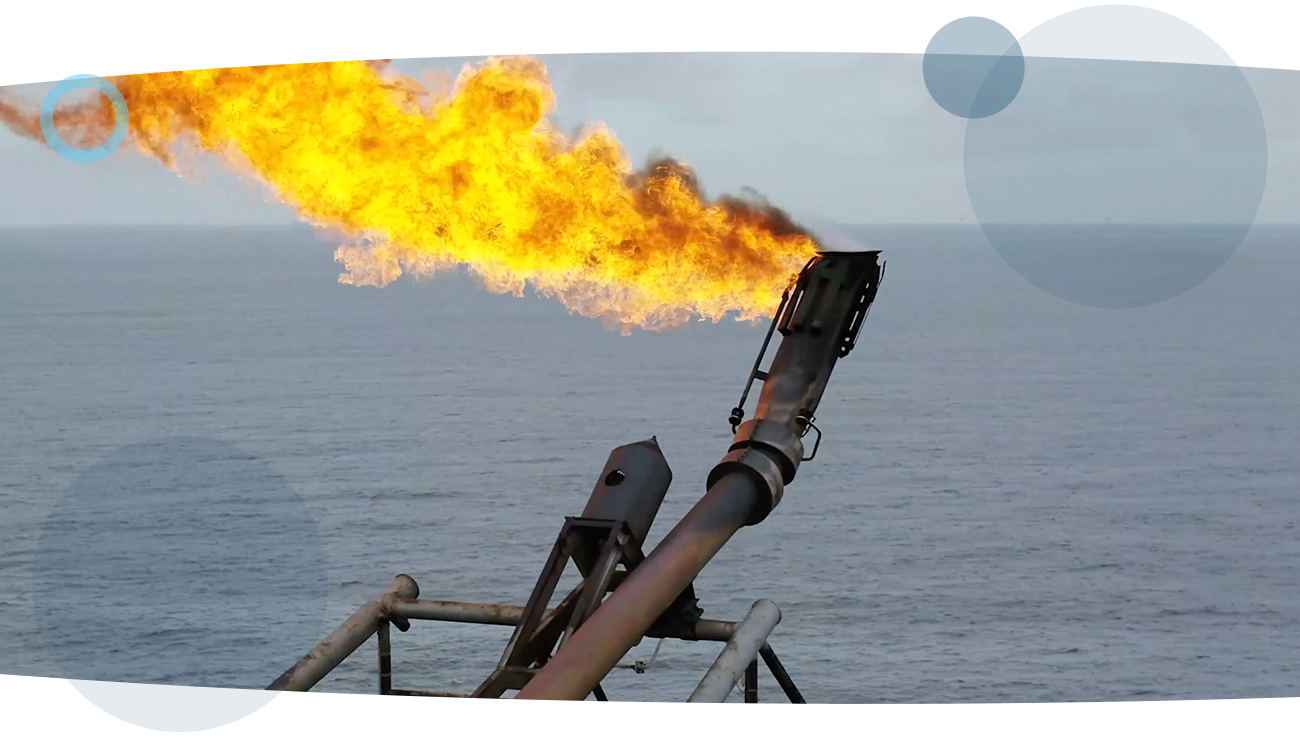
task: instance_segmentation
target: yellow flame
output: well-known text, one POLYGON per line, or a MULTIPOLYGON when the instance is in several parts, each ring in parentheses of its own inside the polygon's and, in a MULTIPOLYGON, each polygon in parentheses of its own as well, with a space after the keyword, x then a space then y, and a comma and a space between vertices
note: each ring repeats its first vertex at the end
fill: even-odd
MULTIPOLYGON (((190 141, 265 182, 308 223, 343 231, 351 240, 335 254, 344 267, 343 283, 384 286, 406 273, 425 274, 453 266, 467 266, 491 291, 521 293, 526 286, 559 299, 571 310, 629 327, 657 328, 677 325, 691 318, 756 320, 773 312, 791 278, 818 249, 814 239, 766 203, 726 198, 711 203, 701 195, 690 168, 667 159, 635 172, 613 134, 597 124, 571 142, 549 123, 555 100, 543 64, 536 59, 505 58, 466 67, 449 94, 432 97, 410 78, 388 75, 385 63, 348 62, 172 72, 112 78, 129 106, 131 140, 143 151, 172 165, 177 148, 190 141)), ((65 112, 56 126, 73 126, 82 137, 101 141, 114 122, 107 99, 98 95, 90 111, 65 112)), ((36 120, 3 103, 0 118, 16 131, 40 138, 36 120)))

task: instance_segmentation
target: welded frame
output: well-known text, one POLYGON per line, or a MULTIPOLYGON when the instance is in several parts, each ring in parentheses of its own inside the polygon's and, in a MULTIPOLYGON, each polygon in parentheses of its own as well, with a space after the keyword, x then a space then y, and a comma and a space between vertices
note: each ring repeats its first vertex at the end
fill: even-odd
MULTIPOLYGON (((393 681, 391 627, 396 626, 400 632, 410 631, 412 620, 515 627, 516 636, 528 612, 527 606, 418 599, 418 587, 411 577, 400 574, 388 590, 362 607, 303 658, 266 689, 307 692, 376 633, 379 695, 463 698, 476 694, 396 688, 393 681)), ((779 619, 779 610, 768 601, 759 601, 746 621, 734 622, 697 618, 693 621, 660 621, 643 638, 718 642, 726 645, 700 685, 717 684, 720 666, 726 676, 738 662, 743 668, 743 691, 745 703, 757 703, 758 664, 761 659, 791 704, 807 703, 766 639, 779 619), (760 608, 765 615, 755 620, 760 608), (770 615, 773 610, 778 615, 774 621, 770 615)), ((553 625, 567 625, 557 619, 571 614, 586 585, 580 583, 558 606, 543 612, 533 636, 553 625)), ((721 698, 692 698, 693 702, 724 702, 726 695, 721 698)), ((605 700, 603 690, 595 698, 605 700)), ((737 678, 727 675, 733 685, 737 678)))
MULTIPOLYGON (((403 604, 396 604, 396 613, 408 619, 492 625, 505 625, 510 618, 524 616, 526 607, 497 604, 477 604, 446 601, 417 601, 404 610, 403 604), (420 614, 421 604, 444 607, 464 607, 470 612, 486 609, 492 613, 479 620, 465 617, 443 618, 420 614)), ((763 632, 760 646, 745 654, 750 659, 743 663, 744 673, 740 680, 744 703, 759 703, 758 682, 760 660, 767 669, 789 702, 803 705, 806 701, 767 640, 767 633, 763 632)), ((743 630, 745 622, 701 620, 692 630, 673 633, 659 632, 648 633, 645 638, 716 642, 726 644, 714 666, 735 654, 731 642, 738 630, 743 630)), ((475 692, 461 693, 431 690, 411 690, 394 688, 392 682, 392 652, 388 620, 383 620, 379 629, 379 695, 464 698, 483 697, 475 692)), ((599 684, 593 694, 596 701, 609 701, 599 684)), ((692 698, 687 702, 724 702, 726 695, 718 699, 692 698)), ((716 678, 714 669, 710 668, 700 686, 716 678)))

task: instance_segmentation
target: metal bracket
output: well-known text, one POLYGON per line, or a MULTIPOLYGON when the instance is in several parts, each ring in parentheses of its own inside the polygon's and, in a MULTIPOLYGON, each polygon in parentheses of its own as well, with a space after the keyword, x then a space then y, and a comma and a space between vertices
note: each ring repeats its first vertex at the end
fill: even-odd
POLYGON ((813 461, 820 445, 822 434, 820 430, 814 423, 814 418, 810 416, 798 416, 795 421, 804 429, 801 437, 806 435, 809 428, 817 434, 812 451, 809 455, 801 459, 802 462, 813 461))
MULTIPOLYGON (((729 421, 732 427, 732 433, 735 434, 745 415, 744 408, 745 403, 755 381, 767 381, 768 373, 759 369, 767 353, 771 340, 782 317, 795 285, 797 275, 791 279, 790 285, 785 291, 771 323, 753 367, 745 383, 739 403, 732 411, 729 417, 729 421)), ((817 259, 813 258, 805 265, 804 270, 817 259)))
MULTIPOLYGON (((521 689, 531 678, 600 606, 603 600, 645 558, 626 521, 568 517, 497 668, 470 696, 478 698, 498 698, 507 691, 521 689), (561 575, 571 560, 578 568, 584 580, 547 616, 547 608, 561 575)), ((692 624, 702 615, 691 584, 655 624, 655 630, 671 634, 685 633, 683 623, 692 624)), ((605 700, 603 690, 597 690, 597 700, 605 700)))

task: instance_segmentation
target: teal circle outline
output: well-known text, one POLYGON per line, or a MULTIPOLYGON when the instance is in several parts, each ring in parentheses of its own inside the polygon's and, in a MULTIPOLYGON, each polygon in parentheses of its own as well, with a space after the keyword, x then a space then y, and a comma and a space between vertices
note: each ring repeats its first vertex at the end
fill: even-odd
POLYGON ((40 126, 46 142, 59 156, 72 162, 91 163, 99 161, 111 155, 125 141, 129 123, 128 107, 122 93, 108 80, 94 75, 78 74, 67 77, 53 87, 43 100, 40 113, 40 126), (83 88, 89 88, 97 90, 109 98, 115 113, 115 128, 107 141, 97 147, 83 150, 73 147, 62 140, 53 125, 53 113, 59 101, 68 93, 83 88))

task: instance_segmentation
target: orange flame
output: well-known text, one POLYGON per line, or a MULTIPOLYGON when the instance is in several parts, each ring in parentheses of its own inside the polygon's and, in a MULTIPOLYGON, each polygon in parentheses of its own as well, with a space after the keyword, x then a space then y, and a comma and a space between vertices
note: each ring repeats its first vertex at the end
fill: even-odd
MULTIPOLYGON (((176 147, 190 141, 265 182, 306 222, 342 231, 351 241, 334 256, 345 268, 340 283, 386 286, 405 272, 419 275, 465 265, 492 291, 521 294, 526 286, 559 299, 573 311, 629 327, 660 328, 681 324, 691 318, 757 320, 773 312, 791 278, 817 250, 815 240, 778 210, 758 201, 726 198, 711 202, 701 195, 692 171, 668 159, 635 173, 614 135, 597 124, 570 142, 548 121, 555 102, 543 63, 532 59, 508 57, 466 67, 450 94, 432 97, 411 79, 386 75, 386 63, 348 62, 159 73, 112 78, 128 103, 131 140, 143 151, 173 166, 176 147)), ((60 113, 56 126, 74 128, 77 140, 98 144, 113 127, 108 98, 98 96, 79 110, 60 113)), ((0 100, 0 120, 19 133, 41 139, 38 119, 0 100)))

